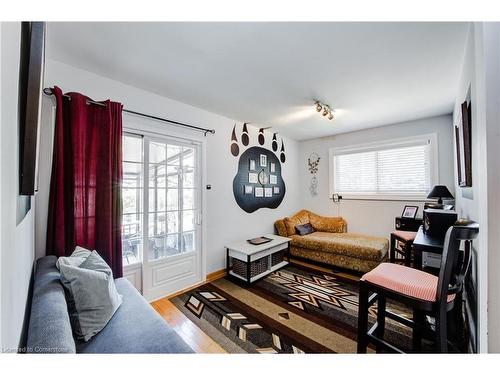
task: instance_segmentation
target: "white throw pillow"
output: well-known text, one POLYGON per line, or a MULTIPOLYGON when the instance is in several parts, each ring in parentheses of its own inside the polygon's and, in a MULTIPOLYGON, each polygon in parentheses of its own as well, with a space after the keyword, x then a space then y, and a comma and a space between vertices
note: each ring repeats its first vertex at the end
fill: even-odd
POLYGON ((76 337, 87 341, 103 329, 112 317, 122 302, 122 298, 118 293, 116 289, 111 269, 96 251, 92 251, 90 255, 78 266, 67 264, 64 262, 60 263, 61 280, 69 295, 68 302, 68 307, 73 328, 76 337))
POLYGON ((56 266, 59 271, 60 269, 60 264, 70 265, 78 267, 79 266, 86 260, 91 253, 91 251, 82 247, 76 245, 75 249, 72 254, 68 257, 59 257, 56 263, 56 266))

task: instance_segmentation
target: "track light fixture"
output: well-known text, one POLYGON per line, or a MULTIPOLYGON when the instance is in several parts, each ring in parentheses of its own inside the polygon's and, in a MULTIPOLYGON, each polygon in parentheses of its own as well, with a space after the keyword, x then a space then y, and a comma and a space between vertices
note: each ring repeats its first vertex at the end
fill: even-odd
POLYGON ((315 106, 316 111, 329 120, 333 120, 334 118, 334 110, 331 109, 329 105, 322 103, 319 101, 315 101, 315 106))

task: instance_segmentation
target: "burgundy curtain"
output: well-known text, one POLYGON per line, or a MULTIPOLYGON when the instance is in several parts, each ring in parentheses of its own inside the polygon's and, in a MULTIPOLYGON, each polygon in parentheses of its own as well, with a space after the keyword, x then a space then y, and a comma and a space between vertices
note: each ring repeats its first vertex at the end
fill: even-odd
POLYGON ((106 100, 99 105, 86 103, 90 99, 78 93, 66 93, 70 98, 64 96, 60 88, 54 86, 53 90, 57 103, 52 172, 50 191, 47 236, 47 254, 66 256, 72 253, 76 245, 97 251, 112 269, 115 278, 122 277, 121 218, 122 144, 122 104, 106 100))

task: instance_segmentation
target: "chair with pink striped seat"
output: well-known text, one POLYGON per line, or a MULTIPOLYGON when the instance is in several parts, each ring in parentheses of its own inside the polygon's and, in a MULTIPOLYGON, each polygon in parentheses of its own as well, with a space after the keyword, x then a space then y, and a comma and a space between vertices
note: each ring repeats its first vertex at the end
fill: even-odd
POLYGON ((478 224, 471 221, 459 220, 446 232, 440 271, 438 277, 420 270, 392 263, 383 263, 361 277, 359 285, 358 340, 358 353, 366 353, 368 343, 375 343, 378 353, 381 349, 403 353, 400 349, 384 340, 385 317, 390 318, 413 329, 413 351, 419 351, 426 314, 434 316, 436 323, 436 346, 438 352, 448 352, 447 329, 447 312, 453 309, 457 293, 461 293, 465 276, 467 272, 471 256, 470 249, 472 240, 477 237, 479 230, 478 224), (387 297, 413 308, 413 321, 386 310, 386 301, 387 297), (377 301, 377 321, 368 331, 368 308, 372 305, 377 301), (461 241, 466 241, 463 256, 460 247, 461 241))
POLYGON ((417 233, 412 231, 395 230, 391 233, 390 238, 390 243, 389 258, 391 263, 395 263, 397 259, 396 258, 396 253, 403 257, 404 264, 407 266, 411 266, 412 254, 412 245, 417 233), (396 245, 399 243, 400 244, 400 248, 396 245))

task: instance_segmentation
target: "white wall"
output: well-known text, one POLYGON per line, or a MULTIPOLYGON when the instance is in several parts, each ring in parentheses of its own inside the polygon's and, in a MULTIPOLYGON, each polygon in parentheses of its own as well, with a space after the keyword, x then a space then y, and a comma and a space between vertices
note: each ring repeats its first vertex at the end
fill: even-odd
POLYGON ((19 73, 20 23, 2 23, 1 28, 1 124, 0 130, 1 152, 0 164, 1 190, 0 202, 1 228, 0 242, 1 260, 1 349, 10 350, 18 347, 22 330, 34 255, 34 205, 23 219, 18 213, 27 199, 18 195, 18 81, 19 73))
MULTIPOLYGON (((3 212, 2 198, 2 190, 3 192, 2 186, 3 182, 2 175, 0 172, 0 348, 2 348, 2 331, 2 285, 2 252, 2 247, 3 243, 2 236, 2 229, 1 231, 3 221, 1 212, 3 212)), ((1 128, 0 131, 0 155, 2 155, 3 145, 2 138, 3 140, 1 128)), ((2 23, 0 23, 0 53, 2 50, 2 27, 3 29, 2 23)), ((2 84, 2 60, 0 57, 0 89, 2 84)), ((2 106, 2 102, 0 99, 0 125, 1 127, 2 106)))
POLYGON ((471 93, 472 119, 472 162, 473 172, 471 188, 458 190, 464 191, 465 195, 458 194, 457 206, 461 215, 476 221, 480 224, 480 234, 474 245, 477 264, 479 351, 484 352, 500 352, 500 325, 498 318, 500 311, 500 275, 497 268, 500 263, 500 233, 498 226, 500 211, 499 193, 500 189, 500 130, 498 125, 500 98, 500 26, 496 23, 473 23, 469 30, 463 69, 456 101, 454 115, 457 124, 461 115, 460 104, 464 101, 469 86, 471 93))
POLYGON ((500 128, 499 124, 500 114, 500 24, 496 23, 482 23, 484 44, 483 48, 485 67, 484 81, 485 85, 486 109, 485 113, 486 121, 487 167, 487 184, 488 196, 487 203, 483 202, 488 214, 488 291, 488 351, 494 353, 500 353, 500 322, 498 318, 500 314, 500 274, 497 269, 500 262, 500 233, 498 226, 500 219, 500 128))
POLYGON ((479 336, 478 341, 479 351, 484 352, 488 351, 487 326, 488 317, 487 308, 488 279, 487 251, 488 247, 487 188, 487 173, 485 104, 483 46, 482 37, 482 30, 479 24, 471 24, 466 45, 463 68, 456 99, 454 114, 454 125, 459 123, 461 114, 460 105, 466 98, 468 90, 470 90, 472 118, 471 130, 472 134, 472 188, 466 188, 456 187, 457 193, 456 205, 460 216, 477 221, 480 225, 480 234, 473 247, 474 252, 473 257, 474 261, 472 266, 477 272, 476 284, 478 293, 478 326, 479 336))
MULTIPOLYGON (((232 182, 237 170, 238 159, 232 156, 230 152, 231 133, 235 121, 113 80, 51 60, 46 61, 45 87, 57 85, 65 91, 76 91, 98 100, 109 98, 123 103, 126 108, 204 127, 216 129, 216 135, 207 135, 206 166, 206 183, 212 185, 212 190, 205 190, 206 212, 206 268, 208 273, 216 271, 225 267, 224 245, 231 241, 244 239, 263 234, 273 232, 273 224, 276 219, 292 214, 299 209, 299 187, 297 169, 298 161, 297 157, 298 145, 294 140, 284 139, 287 159, 283 167, 283 176, 287 191, 285 198, 277 209, 261 209, 251 214, 245 212, 237 206, 232 191, 232 182)), ((47 205, 48 188, 41 186, 36 199, 38 212, 43 212, 36 217, 37 229, 37 256, 45 254, 45 238, 46 212, 39 207, 47 205)), ((45 114, 43 126, 45 135, 50 127, 49 116, 45 114)), ((251 145, 257 142, 256 137, 251 135, 251 145)), ((124 115, 124 125, 130 119, 129 115, 124 115)), ((251 134, 256 135, 256 129, 251 127, 251 134)), ((53 100, 45 97, 44 101, 53 100)), ((51 162, 46 159, 43 163, 51 162)), ((166 124, 164 129, 170 128, 166 124)), ((269 135, 266 140, 271 141, 269 135)))
MULTIPOLYGON (((437 133, 438 141, 439 175, 439 183, 447 186, 453 194, 453 161, 452 120, 451 115, 445 115, 348 133, 301 142, 299 146, 299 173, 300 191, 302 206, 323 215, 341 215, 348 221, 348 231, 387 237, 394 228, 394 219, 402 213, 405 204, 415 205, 415 202, 391 201, 341 200, 340 204, 334 204, 329 197, 329 186, 330 170, 328 154, 330 148, 356 145, 371 142, 382 141, 433 133, 437 133), (309 190, 311 175, 308 170, 307 159, 315 151, 321 158, 317 177, 319 183, 316 196, 312 195, 309 190)), ((417 203, 420 207, 417 215, 422 216, 423 203, 417 203)))

